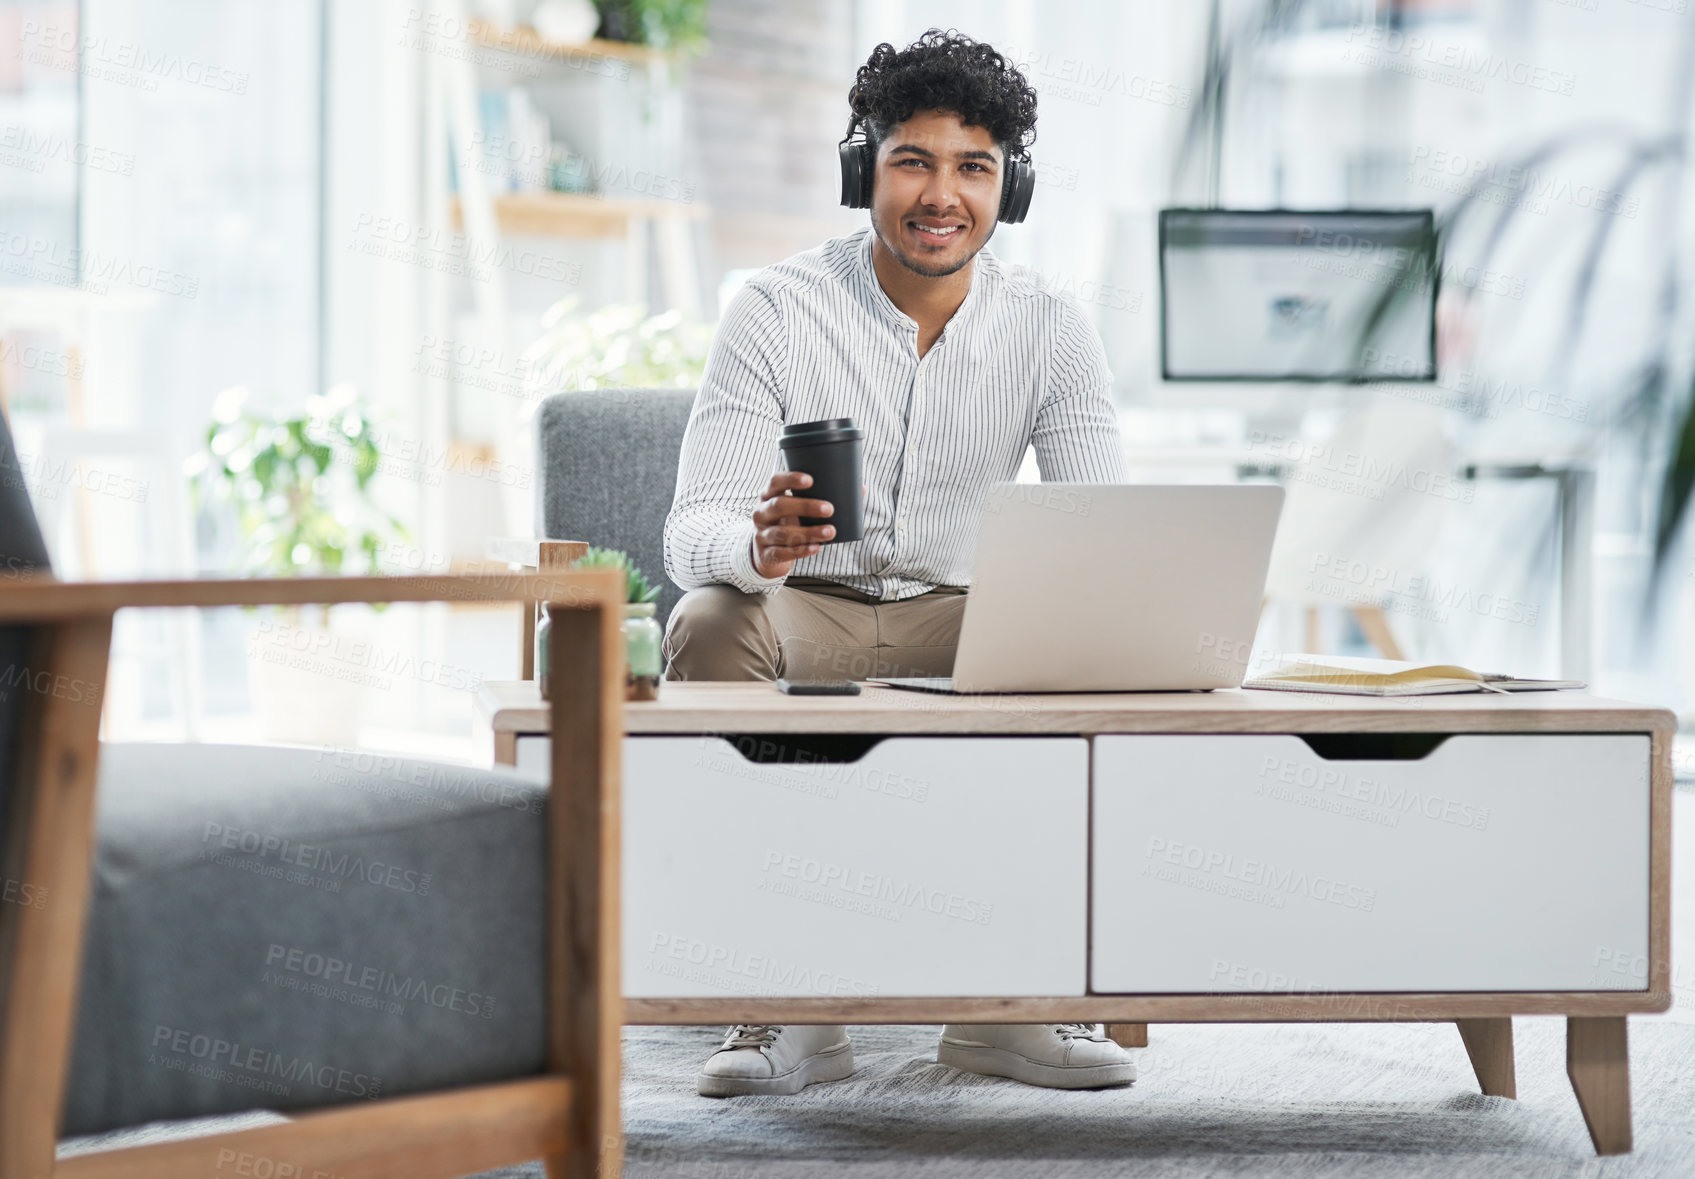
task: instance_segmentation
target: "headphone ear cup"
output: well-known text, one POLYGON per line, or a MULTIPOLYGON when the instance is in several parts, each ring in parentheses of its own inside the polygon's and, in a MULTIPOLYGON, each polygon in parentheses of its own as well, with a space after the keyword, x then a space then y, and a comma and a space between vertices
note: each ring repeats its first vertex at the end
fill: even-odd
POLYGON ((1034 182, 1034 164, 1030 160, 1016 158, 1010 161, 1004 175, 1002 198, 998 218, 1001 222, 1014 224, 1022 222, 1026 217, 1033 194, 1034 182))
POLYGON ((850 208, 869 208, 871 203, 873 160, 871 145, 864 141, 840 142, 838 149, 842 181, 840 205, 850 208))

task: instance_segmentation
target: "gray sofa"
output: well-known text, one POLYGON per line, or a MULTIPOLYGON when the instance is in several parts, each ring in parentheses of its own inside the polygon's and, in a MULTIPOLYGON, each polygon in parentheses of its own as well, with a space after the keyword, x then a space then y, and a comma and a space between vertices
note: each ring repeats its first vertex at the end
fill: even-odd
MULTIPOLYGON (((547 787, 511 772, 306 748, 101 743, 98 757, 97 842, 62 1132, 71 1135, 252 1109, 295 1110, 540 1074, 547 1068, 544 933, 547 787)), ((46 554, 4 418, 0 415, 0 570, 48 572, 46 554)), ((0 692, 0 879, 21 877, 19 760, 24 691, 0 692)), ((0 626, 0 661, 15 669, 40 652, 27 626, 0 626)), ((0 912, 0 999, 11 970, 5 934, 19 921, 15 902, 0 912)), ((56 896, 22 894, 46 909, 56 896)))
POLYGON ((683 591, 664 577, 663 528, 674 496, 681 443, 695 396, 694 389, 613 389, 555 394, 539 407, 536 424, 538 509, 536 522, 543 538, 582 541, 627 552, 652 583, 662 586, 657 615, 662 627, 683 591))

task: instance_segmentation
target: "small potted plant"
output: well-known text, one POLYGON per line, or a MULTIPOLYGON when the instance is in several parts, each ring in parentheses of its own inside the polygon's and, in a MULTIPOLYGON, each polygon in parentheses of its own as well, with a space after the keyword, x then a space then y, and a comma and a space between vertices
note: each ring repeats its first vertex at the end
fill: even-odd
POLYGON ((601 20, 599 34, 604 39, 643 44, 662 51, 694 51, 705 44, 707 0, 597 0, 601 20))
MULTIPOLYGON (((621 570, 624 575, 626 600, 623 627, 627 700, 646 701, 657 699, 662 663, 661 647, 662 633, 655 616, 660 587, 652 584, 623 551, 592 547, 573 564, 577 568, 607 568, 621 570)), ((536 672, 542 699, 549 699, 549 648, 550 615, 546 612, 536 631, 536 672)))
MULTIPOLYGON (((374 426, 350 386, 337 386, 324 395, 308 398, 304 412, 290 414, 253 408, 246 388, 228 389, 218 396, 202 450, 185 465, 195 507, 218 506, 235 519, 242 571, 250 575, 276 577, 375 572, 384 547, 408 535, 401 523, 376 505, 369 486, 382 461, 374 426)), ((357 743, 363 703, 367 645, 342 621, 333 626, 327 610, 294 606, 263 614, 249 637, 249 684, 261 730, 267 740, 348 745, 357 743)))

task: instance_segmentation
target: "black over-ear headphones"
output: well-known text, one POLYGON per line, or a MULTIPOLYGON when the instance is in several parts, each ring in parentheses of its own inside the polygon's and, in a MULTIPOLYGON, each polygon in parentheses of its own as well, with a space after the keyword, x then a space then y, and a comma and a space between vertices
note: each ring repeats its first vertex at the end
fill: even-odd
MULTIPOLYGON (((869 208, 871 204, 876 151, 872 143, 861 135, 855 138, 855 128, 851 127, 848 135, 838 146, 842 182, 840 203, 847 208, 869 208)), ((1005 161, 1001 199, 997 219, 1002 222, 1015 224, 1025 220, 1033 193, 1035 168, 1027 154, 1009 155, 1005 161)))

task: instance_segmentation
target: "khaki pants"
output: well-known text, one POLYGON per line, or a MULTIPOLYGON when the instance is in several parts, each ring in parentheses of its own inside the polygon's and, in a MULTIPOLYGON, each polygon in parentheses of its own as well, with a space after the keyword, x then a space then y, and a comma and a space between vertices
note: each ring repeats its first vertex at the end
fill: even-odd
POLYGON ((714 584, 689 591, 670 615, 663 649, 669 661, 668 680, 817 680, 899 676, 950 676, 967 593, 966 587, 944 586, 910 599, 884 603, 844 585, 817 578, 793 577, 771 595, 745 594, 731 585, 714 584))

